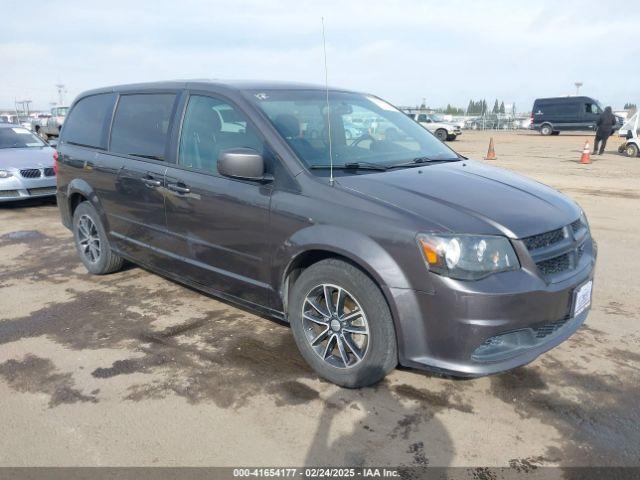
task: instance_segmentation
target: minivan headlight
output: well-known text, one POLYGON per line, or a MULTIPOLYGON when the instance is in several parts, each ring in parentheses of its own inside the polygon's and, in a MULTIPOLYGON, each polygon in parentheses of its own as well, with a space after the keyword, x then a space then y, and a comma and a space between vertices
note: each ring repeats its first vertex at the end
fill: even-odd
POLYGON ((419 234, 417 238, 420 249, 430 271, 442 275, 461 280, 476 280, 494 273, 520 269, 518 259, 509 240, 505 237, 499 236, 455 234, 419 234))

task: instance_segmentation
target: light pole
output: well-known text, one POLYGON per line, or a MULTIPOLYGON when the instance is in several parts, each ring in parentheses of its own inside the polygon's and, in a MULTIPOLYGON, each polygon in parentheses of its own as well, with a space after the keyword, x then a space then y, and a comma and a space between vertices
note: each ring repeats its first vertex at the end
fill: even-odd
POLYGON ((58 101, 59 105, 64 105, 64 94, 67 92, 66 87, 64 84, 56 84, 55 86, 57 90, 58 94, 58 101))
POLYGON ((576 88, 576 95, 579 95, 579 90, 582 85, 583 87, 583 83, 584 82, 578 81, 574 83, 574 84, 576 88))

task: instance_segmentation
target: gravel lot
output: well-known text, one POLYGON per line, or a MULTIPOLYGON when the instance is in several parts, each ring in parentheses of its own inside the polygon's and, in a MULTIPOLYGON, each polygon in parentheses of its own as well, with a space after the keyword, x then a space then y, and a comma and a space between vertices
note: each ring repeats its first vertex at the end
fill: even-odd
MULTIPOLYGON (((578 164, 586 135, 541 136, 533 133, 493 132, 498 158, 493 164, 520 172, 552 186, 575 198, 587 212, 599 249, 593 308, 586 325, 564 344, 529 365, 506 374, 472 380, 453 380, 407 370, 395 370, 380 386, 356 391, 342 389, 317 379, 298 354, 287 327, 203 295, 136 267, 103 278, 88 275, 77 259, 70 232, 61 226, 54 203, 34 203, 0 207, 0 466, 54 465, 61 466, 260 465, 264 466, 357 465, 505 466, 520 470, 539 465, 640 465, 640 253, 640 158, 630 159, 615 153, 620 140, 612 137, 606 153, 587 166, 578 164)), ((483 158, 490 133, 466 132, 451 145, 464 155, 483 158)))

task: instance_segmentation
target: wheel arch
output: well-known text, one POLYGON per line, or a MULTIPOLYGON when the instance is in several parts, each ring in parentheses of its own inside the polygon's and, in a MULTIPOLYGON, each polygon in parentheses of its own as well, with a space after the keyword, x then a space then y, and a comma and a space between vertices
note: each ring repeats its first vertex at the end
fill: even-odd
POLYGON ((290 292, 298 277, 305 269, 322 260, 329 258, 336 258, 344 261, 359 269, 372 280, 381 291, 388 305, 397 330, 398 326, 397 309, 389 287, 410 288, 409 282, 400 266, 382 246, 366 235, 338 227, 317 225, 298 232, 285 243, 285 248, 276 251, 274 278, 286 318, 290 292))
POLYGON ((103 226, 106 232, 109 233, 108 220, 100 200, 91 186, 84 180, 76 178, 71 181, 68 185, 66 191, 67 206, 70 218, 72 221, 74 212, 78 205, 83 201, 89 201, 97 211, 103 226))

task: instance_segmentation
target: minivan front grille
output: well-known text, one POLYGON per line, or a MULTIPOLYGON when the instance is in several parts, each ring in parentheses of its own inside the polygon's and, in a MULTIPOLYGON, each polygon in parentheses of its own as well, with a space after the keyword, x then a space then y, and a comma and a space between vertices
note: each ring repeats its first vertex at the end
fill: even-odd
POLYGON ((569 254, 570 253, 566 253, 559 256, 546 260, 538 262, 536 264, 543 275, 547 276, 558 273, 563 272, 569 269, 571 265, 569 254))
POLYGON ((585 224, 579 218, 564 227, 543 233, 523 238, 522 241, 529 252, 541 275, 550 282, 559 281, 568 276, 577 268, 584 254, 588 231, 585 224))
POLYGON ((528 250, 533 250, 543 248, 552 245, 561 241, 565 238, 564 227, 556 230, 528 237, 523 239, 523 241, 528 250))
POLYGON ((41 171, 38 169, 24 169, 20 170, 20 175, 25 178, 39 178, 41 175, 41 171))

